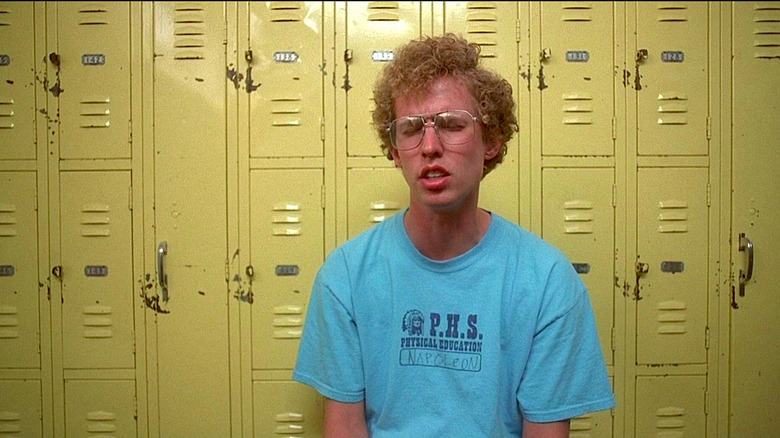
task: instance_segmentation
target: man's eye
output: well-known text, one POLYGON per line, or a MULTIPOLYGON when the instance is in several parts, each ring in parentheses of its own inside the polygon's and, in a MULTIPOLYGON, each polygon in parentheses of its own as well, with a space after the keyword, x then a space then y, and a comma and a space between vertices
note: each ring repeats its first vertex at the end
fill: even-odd
POLYGON ((465 121, 458 117, 454 117, 450 115, 442 115, 439 119, 439 128, 454 131, 465 129, 466 125, 465 121))
POLYGON ((399 127, 399 132, 403 135, 413 135, 420 131, 422 126, 422 122, 418 119, 409 119, 402 122, 399 127))

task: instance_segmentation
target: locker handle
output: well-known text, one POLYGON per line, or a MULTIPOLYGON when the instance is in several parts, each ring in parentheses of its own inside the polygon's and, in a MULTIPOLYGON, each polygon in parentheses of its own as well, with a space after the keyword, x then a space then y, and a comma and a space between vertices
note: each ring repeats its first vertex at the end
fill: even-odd
POLYGON ((168 302, 168 291, 167 276, 164 270, 164 256, 167 255, 168 246, 167 245, 167 241, 164 241, 159 244, 157 251, 157 262, 158 278, 158 282, 162 289, 162 298, 164 302, 168 302))
POLYGON ((745 296, 745 286, 747 282, 751 280, 753 274, 754 254, 753 244, 751 240, 746 237, 745 233, 739 233, 739 252, 747 251, 748 261, 748 265, 746 274, 742 269, 740 269, 739 280, 739 296, 745 296))

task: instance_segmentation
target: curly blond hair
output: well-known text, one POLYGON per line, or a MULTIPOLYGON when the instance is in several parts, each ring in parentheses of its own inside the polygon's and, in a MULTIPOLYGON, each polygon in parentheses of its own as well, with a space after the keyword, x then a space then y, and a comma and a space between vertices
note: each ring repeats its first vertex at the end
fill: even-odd
POLYGON ((417 93, 424 95, 429 91, 434 82, 443 77, 455 77, 470 91, 483 125, 483 140, 489 143, 500 139, 501 147, 500 152, 492 159, 485 162, 483 176, 490 172, 502 161, 507 151, 507 143, 518 129, 511 84, 497 74, 480 66, 480 47, 454 34, 449 33, 444 35, 413 40, 396 51, 394 60, 385 67, 374 88, 375 108, 373 112, 373 124, 382 142, 381 147, 387 158, 392 160, 391 145, 388 129, 395 117, 395 103, 397 98, 417 93))

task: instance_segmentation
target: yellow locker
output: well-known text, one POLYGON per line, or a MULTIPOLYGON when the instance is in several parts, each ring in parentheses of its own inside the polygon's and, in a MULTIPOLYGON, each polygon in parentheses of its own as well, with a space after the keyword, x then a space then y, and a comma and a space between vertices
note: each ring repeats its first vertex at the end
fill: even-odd
POLYGON ((67 436, 103 436, 135 438, 137 426, 135 404, 135 382, 130 380, 67 380, 65 384, 65 431, 67 436))
POLYGON ((35 118, 36 114, 35 93, 36 81, 34 69, 35 41, 33 15, 34 2, 3 2, 0 6, 0 40, 3 44, 0 48, 0 159, 34 159, 36 155, 35 140, 35 118))
MULTIPOLYGON (((483 65, 487 68, 496 71, 512 85, 516 102, 519 96, 518 81, 518 4, 514 2, 444 2, 444 32, 454 32, 481 46, 481 56, 483 65)), ((508 143, 508 151, 503 162, 484 179, 480 189, 480 206, 517 222, 519 213, 518 178, 519 134, 508 143)))
POLYGON ((243 88, 250 95, 250 153, 252 157, 298 157, 323 156, 323 94, 327 71, 333 69, 333 65, 326 65, 323 55, 322 29, 323 25, 322 2, 250 2, 249 36, 250 51, 245 54, 249 66, 245 72, 236 72, 238 81, 244 74, 243 88))
POLYGON ((274 436, 305 437, 317 438, 322 436, 321 426, 323 409, 322 398, 316 391, 309 387, 295 382, 254 382, 253 389, 254 402, 256 406, 254 410, 254 437, 261 438, 274 436))
POLYGON ((612 355, 612 331, 614 324, 614 215, 612 200, 613 170, 609 168, 593 169, 586 168, 574 169, 549 168, 543 170, 543 219, 542 234, 544 239, 561 249, 570 259, 588 289, 595 315, 600 339, 605 359, 609 365, 613 364, 612 355))
POLYGON ((130 25, 129 2, 57 2, 58 51, 50 51, 49 60, 57 71, 57 76, 50 92, 59 98, 60 136, 60 155, 62 159, 130 158, 130 25))
POLYGON ((542 118, 542 155, 585 156, 610 156, 614 154, 613 138, 615 62, 614 57, 613 2, 541 2, 541 46, 539 50, 540 67, 537 83, 531 85, 541 90, 542 118))
MULTIPOLYGON (((231 424, 228 297, 226 281, 227 239, 227 138, 225 98, 229 82, 226 76, 226 5, 221 2, 154 3, 154 126, 154 235, 148 238, 146 250, 159 254, 158 249, 163 242, 167 242, 167 252, 159 259, 167 280, 167 289, 160 287, 158 274, 156 290, 163 312, 147 312, 148 329, 155 334, 154 371, 157 393, 153 395, 150 428, 161 436, 229 436, 231 424)), ((154 273, 154 263, 146 268, 154 273)))
POLYGON ((61 266, 63 329, 63 364, 65 368, 134 368, 134 343, 131 216, 130 205, 130 173, 126 171, 108 171, 72 172, 61 172, 61 266))
POLYGON ((315 275, 324 259, 324 240, 322 195, 323 177, 322 170, 315 169, 297 170, 252 170, 250 186, 252 204, 251 215, 251 261, 255 275, 251 279, 254 283, 252 305, 253 368, 268 370, 291 370, 294 365, 305 318, 305 312, 315 275))
POLYGON ((635 437, 705 437, 705 402, 706 378, 702 376, 638 376, 636 380, 636 402, 635 437))
POLYGON ((708 208, 707 204, 708 172, 707 168, 639 168, 637 185, 637 241, 636 286, 633 292, 637 310, 637 364, 689 364, 706 362, 705 340, 707 323, 708 267, 708 208))
POLYGON ((708 94, 709 72, 708 44, 709 2, 637 2, 636 58, 634 70, 630 81, 637 93, 638 155, 708 155, 708 125, 709 109, 708 94))
POLYGON ((36 187, 36 172, 7 172, 0 172, 0 368, 40 368, 39 335, 38 262, 36 187))
POLYGON ((347 147, 349 156, 381 156, 380 142, 373 128, 371 113, 373 109, 373 86, 385 62, 393 59, 395 49, 400 45, 420 36, 422 27, 421 18, 421 2, 346 2, 346 27, 345 32, 346 50, 343 56, 346 72, 343 78, 336 77, 336 86, 346 93, 347 147))
POLYGON ((361 232, 381 222, 406 208, 409 202, 409 190, 400 170, 393 168, 368 168, 364 169, 356 168, 348 170, 348 194, 347 198, 348 208, 347 224, 348 228, 348 237, 355 237, 361 232))
POLYGON ((0 436, 27 437, 38 437, 43 436, 41 401, 41 382, 37 380, 0 380, 0 394, 4 394, 0 399, 0 436))

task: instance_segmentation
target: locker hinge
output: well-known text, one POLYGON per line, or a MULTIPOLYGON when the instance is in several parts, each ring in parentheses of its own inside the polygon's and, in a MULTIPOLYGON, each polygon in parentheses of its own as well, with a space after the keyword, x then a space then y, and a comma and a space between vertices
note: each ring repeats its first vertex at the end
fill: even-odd
POLYGON ((325 139, 325 129, 324 118, 320 117, 320 127, 321 137, 321 141, 324 141, 325 139))
POLYGON ((614 352, 616 350, 615 345, 615 327, 612 327, 611 332, 611 350, 614 352))
POLYGON ((704 415, 707 416, 708 414, 708 401, 709 399, 708 395, 708 391, 705 391, 704 396, 704 415))
POLYGON ((519 19, 516 19, 516 42, 520 42, 521 40, 521 24, 519 19))
POLYGON ((706 188, 706 203, 707 207, 710 207, 711 205, 711 185, 708 181, 706 188))
POLYGON ((133 209, 133 197, 132 186, 129 186, 128 189, 128 209, 132 211, 133 209))
POLYGON ((706 139, 709 140, 711 139, 711 117, 708 116, 706 119, 706 139))
POLYGON ((321 207, 324 211, 326 202, 326 197, 325 186, 323 185, 321 185, 321 207))
POLYGON ((612 120, 612 139, 614 140, 617 138, 616 133, 617 128, 616 125, 617 122, 615 117, 613 117, 612 120))
POLYGON ((617 192, 617 188, 616 184, 613 184, 612 187, 612 206, 613 208, 616 207, 617 192))
POLYGON ((705 348, 707 351, 710 347, 710 331, 709 327, 705 327, 705 348))

